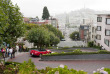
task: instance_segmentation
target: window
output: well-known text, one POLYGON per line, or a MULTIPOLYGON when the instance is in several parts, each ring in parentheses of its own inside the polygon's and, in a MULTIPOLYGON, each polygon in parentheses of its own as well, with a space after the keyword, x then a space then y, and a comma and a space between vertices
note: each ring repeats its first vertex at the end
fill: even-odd
POLYGON ((106 36, 110 36, 110 30, 105 30, 105 34, 106 36))
POLYGON ((86 27, 85 25, 84 29, 88 29, 87 25, 86 27))
POLYGON ((92 32, 94 32, 94 27, 92 27, 92 32))
POLYGON ((110 18, 106 18, 106 24, 109 25, 110 25, 110 18))
POLYGON ((93 39, 93 34, 92 37, 93 39))
POLYGON ((97 35, 96 38, 96 39, 101 40, 101 35, 97 35))
POLYGON ((87 34, 87 31, 84 31, 84 36, 88 35, 87 34))
POLYGON ((97 17, 97 22, 102 22, 102 17, 97 17))
POLYGON ((97 26, 97 31, 101 31, 101 26, 97 26))
POLYGON ((104 42, 108 47, 109 45, 109 40, 105 39, 104 38, 104 42))

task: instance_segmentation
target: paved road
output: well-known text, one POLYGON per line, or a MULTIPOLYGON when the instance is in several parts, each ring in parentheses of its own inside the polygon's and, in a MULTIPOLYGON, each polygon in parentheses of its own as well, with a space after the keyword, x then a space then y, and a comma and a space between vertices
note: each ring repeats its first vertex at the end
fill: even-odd
POLYGON ((59 42, 58 47, 67 47, 80 46, 86 46, 86 44, 82 41, 60 41, 60 44, 59 42))
POLYGON ((48 66, 53 67, 53 68, 57 67, 61 64, 67 65, 69 67, 67 68, 72 68, 78 70, 83 70, 87 72, 89 73, 87 74, 92 74, 92 72, 97 70, 99 68, 103 67, 110 68, 110 60, 92 60, 94 61, 87 60, 89 61, 85 60, 86 61, 82 60, 84 61, 80 60, 68 61, 38 61, 41 59, 38 57, 32 57, 28 54, 30 53, 25 53, 21 55, 20 55, 13 59, 9 59, 8 61, 19 62, 21 63, 25 61, 28 61, 28 59, 32 59, 32 60, 38 69, 42 69, 48 66))

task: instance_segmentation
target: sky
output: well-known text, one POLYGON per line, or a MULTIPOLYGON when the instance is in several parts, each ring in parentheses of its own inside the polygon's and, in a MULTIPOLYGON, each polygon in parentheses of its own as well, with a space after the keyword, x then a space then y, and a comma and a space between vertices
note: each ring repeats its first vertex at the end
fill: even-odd
POLYGON ((54 16, 58 14, 65 13, 65 12, 67 13, 73 11, 78 10, 85 7, 85 8, 89 8, 94 10, 101 11, 103 10, 110 11, 110 0, 11 0, 14 5, 17 4, 19 6, 20 10, 20 12, 22 12, 25 17, 34 17, 38 16, 40 19, 42 16, 44 6, 48 6, 47 7, 51 16, 54 16))

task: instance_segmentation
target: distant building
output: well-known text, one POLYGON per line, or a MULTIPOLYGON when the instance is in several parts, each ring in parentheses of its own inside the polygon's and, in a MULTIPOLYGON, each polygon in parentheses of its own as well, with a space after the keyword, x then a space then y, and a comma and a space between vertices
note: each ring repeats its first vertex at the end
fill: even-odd
POLYGON ((82 40, 88 42, 89 37, 88 36, 89 29, 89 25, 80 25, 79 32, 80 40, 82 40))
POLYGON ((48 23, 52 25, 54 26, 52 27, 59 28, 58 24, 58 20, 55 18, 51 18, 47 21, 50 21, 48 23))
POLYGON ((110 14, 97 14, 97 29, 96 34, 97 32, 96 39, 96 44, 100 46, 102 46, 102 48, 107 50, 110 51, 110 14))
POLYGON ((30 22, 29 18, 25 17, 23 19, 25 23, 30 23, 30 22))
POLYGON ((30 18, 30 23, 35 23, 39 21, 39 19, 37 18, 30 18))

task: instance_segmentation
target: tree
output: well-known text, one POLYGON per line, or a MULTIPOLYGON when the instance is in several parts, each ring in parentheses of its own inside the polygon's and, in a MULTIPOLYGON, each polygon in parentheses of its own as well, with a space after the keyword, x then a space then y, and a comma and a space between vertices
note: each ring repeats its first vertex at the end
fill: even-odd
POLYGON ((38 45, 37 46, 40 50, 43 46, 44 48, 44 45, 49 44, 50 39, 48 30, 46 30, 46 29, 42 27, 37 27, 39 28, 32 28, 31 31, 29 31, 28 35, 27 33, 27 38, 29 41, 30 42, 34 43, 34 45, 38 45))
POLYGON ((73 40, 79 40, 79 32, 76 31, 70 34, 70 38, 73 40))
POLYGON ((55 36, 57 36, 60 40, 64 38, 64 35, 63 37, 62 32, 51 25, 46 25, 47 29, 55 34, 55 36))
POLYGON ((48 19, 49 19, 50 15, 48 10, 46 6, 45 6, 43 10, 42 20, 43 18, 43 20, 48 19))
POLYGON ((18 6, 16 5, 14 6, 11 2, 10 0, 6 1, 8 0, 0 0, 0 39, 1 39, 3 43, 4 40, 4 42, 12 44, 14 42, 16 42, 17 38, 23 35, 24 31, 23 17, 20 11, 19 10, 18 6))

